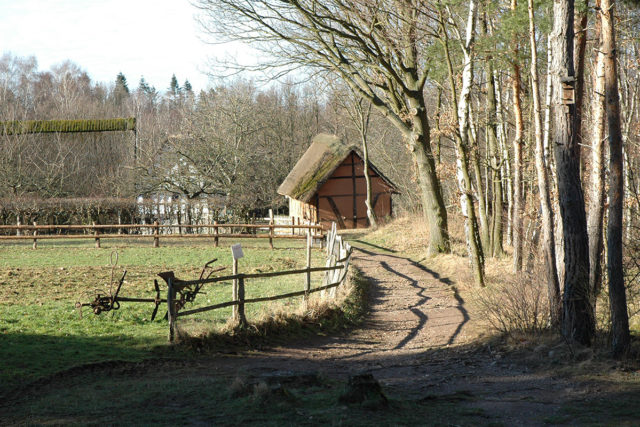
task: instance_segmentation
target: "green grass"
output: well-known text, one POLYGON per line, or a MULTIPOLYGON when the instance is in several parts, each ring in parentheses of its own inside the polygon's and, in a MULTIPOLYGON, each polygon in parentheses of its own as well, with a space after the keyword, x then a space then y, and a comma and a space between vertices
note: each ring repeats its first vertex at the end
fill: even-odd
MULTIPOLYGON (((43 245, 34 250, 25 245, 0 246, 0 361, 0 391, 75 366, 107 360, 121 360, 136 361, 161 356, 182 350, 169 349, 167 343, 168 325, 162 318, 167 307, 163 305, 155 322, 150 320, 153 304, 121 303, 121 309, 95 316, 87 307, 81 319, 74 307, 75 301, 90 302, 97 292, 109 294, 112 271, 109 263, 111 252, 116 248, 120 259, 114 271, 114 280, 118 280, 125 268, 128 272, 120 296, 154 297, 153 282, 159 272, 173 269, 177 277, 185 279, 198 278, 203 263, 217 257, 216 266, 228 266, 227 270, 216 274, 231 274, 231 252, 228 246, 215 248, 193 239, 187 246, 176 244, 155 249, 148 245, 117 247, 123 243, 96 249, 90 246, 66 247, 55 245, 43 245)), ((239 261, 239 272, 278 271, 305 267, 305 251, 300 242, 277 242, 275 251, 269 250, 267 242, 244 241, 243 245, 245 257, 239 261)), ((246 298, 272 295, 304 289, 304 275, 296 275, 262 280, 246 280, 246 298)), ((180 319, 179 326, 199 333, 221 327, 229 320, 231 309, 227 308, 180 319)), ((231 284, 225 282, 203 288, 205 292, 186 308, 193 308, 231 300, 231 284)), ((272 310, 293 310, 298 308, 301 299, 290 299, 268 304, 250 304, 245 308, 249 322, 272 310)), ((312 266, 324 265, 324 253, 314 249, 312 266)), ((312 286, 320 284, 321 272, 312 275, 312 286)), ((164 282, 158 278, 162 292, 161 297, 167 297, 164 282)))

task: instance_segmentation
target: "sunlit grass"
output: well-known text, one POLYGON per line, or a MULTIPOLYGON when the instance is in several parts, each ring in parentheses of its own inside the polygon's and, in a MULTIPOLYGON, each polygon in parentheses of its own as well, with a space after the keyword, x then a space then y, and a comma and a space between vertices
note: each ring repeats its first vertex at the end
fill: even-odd
MULTIPOLYGON (((120 296, 153 298, 155 294, 153 283, 156 278, 161 286, 161 297, 166 299, 166 286, 156 273, 173 269, 177 277, 185 280, 198 278, 203 264, 214 258, 219 258, 215 265, 228 267, 216 275, 231 275, 231 252, 227 244, 218 248, 194 241, 188 246, 175 245, 157 248, 143 245, 128 247, 103 245, 102 249, 84 247, 40 246, 36 251, 25 245, 0 246, 0 359, 0 384, 10 386, 77 365, 108 360, 141 360, 169 351, 181 351, 167 347, 168 325, 163 318, 167 305, 162 305, 155 320, 151 321, 153 303, 121 303, 121 309, 95 316, 89 308, 84 308, 81 319, 74 303, 91 301, 97 293, 108 294, 126 268, 127 274, 120 296), (112 269, 110 263, 112 250, 118 251, 118 265, 112 269)), ((305 267, 305 250, 301 242, 276 242, 276 250, 269 250, 267 242, 243 242, 245 257, 239 261, 239 271, 247 273, 279 271, 305 267)), ((246 297, 268 296, 304 289, 304 274, 267 279, 251 279, 246 281, 246 297)), ((211 330, 227 324, 232 309, 227 308, 180 319, 184 325, 197 325, 198 330, 211 330)), ((231 300, 231 282, 205 286, 204 291, 187 309, 231 300)), ((261 316, 269 309, 298 308, 301 299, 290 299, 275 303, 246 305, 248 319, 261 316)), ((324 266, 324 252, 314 249, 312 266, 324 266)), ((318 273, 312 276, 313 286, 319 285, 322 275, 318 273)))

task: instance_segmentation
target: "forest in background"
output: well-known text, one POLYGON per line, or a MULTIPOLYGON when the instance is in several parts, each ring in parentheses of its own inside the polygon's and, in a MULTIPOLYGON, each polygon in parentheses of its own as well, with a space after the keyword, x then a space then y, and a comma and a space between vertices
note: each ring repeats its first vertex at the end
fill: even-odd
MULTIPOLYGON (((121 73, 111 83, 93 82, 81 66, 68 61, 44 71, 38 69, 36 57, 24 58, 5 53, 0 60, 0 116, 7 120, 90 119, 120 117, 136 117, 137 135, 132 132, 112 132, 69 134, 1 135, 0 183, 2 223, 15 224, 17 214, 23 222, 60 223, 97 220, 95 216, 120 210, 132 210, 139 195, 146 198, 169 197, 183 202, 204 201, 215 210, 234 210, 240 219, 251 211, 286 208, 286 200, 275 191, 317 133, 324 132, 336 133, 348 139, 359 138, 347 114, 344 93, 328 85, 282 83, 274 82, 261 89, 256 82, 239 78, 195 94, 187 80, 181 85, 174 77, 165 90, 158 90, 141 79, 134 88, 121 73)), ((411 172, 394 166, 395 159, 406 154, 396 132, 381 122, 371 125, 372 147, 378 154, 376 161, 396 179, 407 186, 405 208, 412 209, 411 172)))

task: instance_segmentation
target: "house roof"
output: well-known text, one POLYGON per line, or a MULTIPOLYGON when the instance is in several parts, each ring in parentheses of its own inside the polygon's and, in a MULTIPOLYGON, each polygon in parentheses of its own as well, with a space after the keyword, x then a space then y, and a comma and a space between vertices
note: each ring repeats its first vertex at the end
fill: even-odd
MULTIPOLYGON (((339 136, 321 133, 314 137, 312 143, 290 172, 278 189, 278 193, 304 202, 308 202, 339 166, 349 155, 353 151, 363 159, 362 152, 358 146, 345 143, 339 136)), ((384 180, 393 192, 397 192, 395 185, 383 175, 369 162, 371 169, 384 180)))

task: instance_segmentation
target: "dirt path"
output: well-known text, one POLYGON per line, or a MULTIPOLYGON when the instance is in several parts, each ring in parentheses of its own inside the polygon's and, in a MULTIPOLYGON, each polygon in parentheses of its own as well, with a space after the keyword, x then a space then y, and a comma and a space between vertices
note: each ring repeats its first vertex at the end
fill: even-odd
POLYGON ((388 392, 409 398, 422 398, 426 396, 468 396, 468 407, 481 408, 491 415, 492 420, 507 425, 540 425, 543 419, 554 416, 562 403, 589 392, 588 386, 583 387, 549 375, 529 373, 527 368, 502 359, 490 349, 467 344, 475 337, 470 331, 473 322, 462 299, 449 279, 428 268, 400 256, 381 254, 361 248, 356 249, 354 263, 371 282, 370 312, 365 322, 358 328, 343 336, 327 337, 316 337, 307 341, 241 356, 212 360, 212 368, 222 373, 237 372, 241 375, 268 375, 283 372, 300 372, 317 371, 329 376, 344 378, 355 373, 371 372, 388 392))

